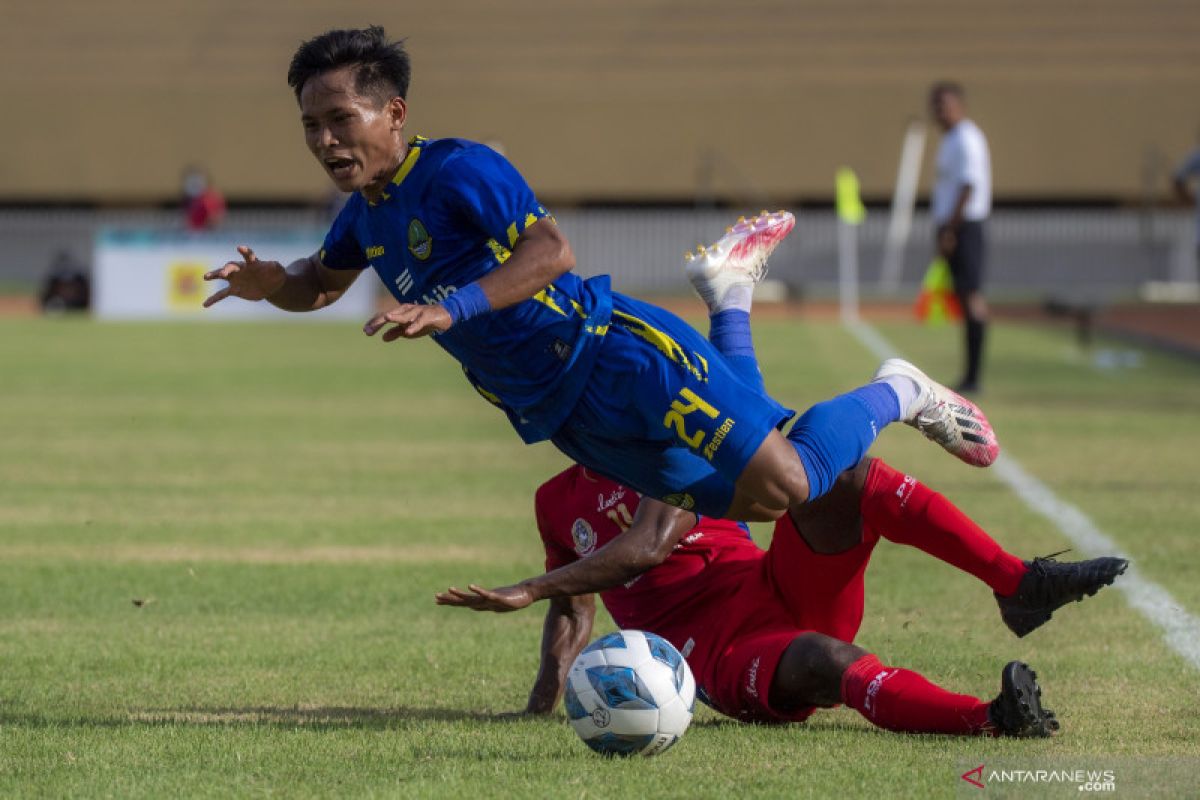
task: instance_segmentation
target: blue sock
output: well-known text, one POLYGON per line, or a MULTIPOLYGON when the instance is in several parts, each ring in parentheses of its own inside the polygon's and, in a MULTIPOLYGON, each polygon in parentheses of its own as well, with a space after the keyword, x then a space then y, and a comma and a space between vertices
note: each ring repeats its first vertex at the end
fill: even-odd
POLYGON ((709 340, 739 377, 750 386, 760 391, 764 390, 764 383, 756 357, 752 336, 749 312, 738 309, 727 309, 711 316, 710 323, 709 340))
POLYGON ((900 418, 899 400, 894 390, 884 383, 872 383, 811 407, 795 423, 787 436, 797 451, 808 477, 810 488, 809 501, 827 493, 840 473, 855 466, 862 459, 882 428, 900 418))

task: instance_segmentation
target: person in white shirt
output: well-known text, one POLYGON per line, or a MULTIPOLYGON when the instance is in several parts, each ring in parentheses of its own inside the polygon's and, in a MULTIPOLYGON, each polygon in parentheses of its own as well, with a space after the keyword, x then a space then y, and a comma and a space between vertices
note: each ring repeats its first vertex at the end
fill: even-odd
POLYGON ((1192 187, 1192 183, 1200 181, 1200 147, 1190 153, 1179 165, 1173 175, 1174 188, 1177 195, 1184 203, 1195 205, 1197 216, 1196 239, 1196 250, 1198 262, 1200 259, 1200 192, 1196 192, 1192 187))
POLYGON ((938 252, 947 260, 965 319, 966 361, 964 373, 957 387, 960 393, 978 392, 980 385, 980 373, 988 312, 983 290, 985 267, 985 222, 991 211, 991 170, 989 149, 985 136, 976 124, 966 117, 965 96, 961 86, 952 82, 938 82, 930 90, 931 115, 944 132, 936 160, 937 175, 931 199, 931 212, 935 225, 938 252))

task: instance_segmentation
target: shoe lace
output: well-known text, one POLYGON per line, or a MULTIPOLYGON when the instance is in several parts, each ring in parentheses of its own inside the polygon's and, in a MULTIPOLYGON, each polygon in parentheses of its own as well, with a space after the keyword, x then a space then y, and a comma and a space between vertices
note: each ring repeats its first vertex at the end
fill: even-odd
POLYGON ((1060 563, 1055 558, 1071 551, 1071 547, 1063 550, 1044 556, 1035 557, 1030 565, 1030 569, 1041 577, 1042 581, 1041 586, 1042 591, 1036 594, 1042 595, 1051 594, 1067 589, 1071 578, 1060 570, 1047 569, 1060 563))
POLYGON ((1033 564, 1044 563, 1057 563, 1056 558, 1066 553, 1071 552, 1072 548, 1068 548, 1045 556, 1038 556, 1033 559, 1033 564))

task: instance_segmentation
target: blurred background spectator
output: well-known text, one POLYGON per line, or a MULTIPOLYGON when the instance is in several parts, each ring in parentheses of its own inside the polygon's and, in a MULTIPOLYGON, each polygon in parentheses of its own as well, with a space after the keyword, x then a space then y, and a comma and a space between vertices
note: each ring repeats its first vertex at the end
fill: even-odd
POLYGON ((208 173, 201 168, 193 165, 185 168, 181 183, 186 227, 191 231, 203 231, 218 227, 223 220, 226 212, 226 203, 224 197, 212 184, 208 173))
POLYGON ((44 280, 40 297, 40 305, 44 313, 58 313, 66 311, 84 311, 90 307, 90 282, 86 265, 82 264, 69 250, 59 250, 54 256, 44 280))
POLYGON ((1198 146, 1181 162, 1174 173, 1174 188, 1177 196, 1185 203, 1196 206, 1196 261, 1200 264, 1200 193, 1196 190, 1195 185, 1200 179, 1200 146, 1198 146))

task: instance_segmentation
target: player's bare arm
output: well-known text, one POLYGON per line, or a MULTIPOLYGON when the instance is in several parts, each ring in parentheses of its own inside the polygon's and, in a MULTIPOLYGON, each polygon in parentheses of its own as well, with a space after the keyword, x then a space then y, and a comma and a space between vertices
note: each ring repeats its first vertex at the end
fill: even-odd
POLYGON ((203 304, 206 309, 230 296, 252 301, 264 300, 281 309, 294 312, 313 311, 331 304, 341 297, 361 272, 352 270, 331 270, 323 266, 317 253, 294 262, 286 267, 275 261, 261 261, 248 246, 238 246, 238 251, 243 260, 228 262, 220 268, 204 274, 205 281, 226 280, 229 284, 207 298, 203 304))
MULTIPOLYGON (((544 218, 526 228, 516 241, 511 255, 503 265, 479 279, 477 283, 491 310, 499 310, 530 298, 575 266, 574 256, 566 237, 552 220, 544 218)), ((388 325, 393 326, 384 332, 382 339, 387 343, 401 338, 413 339, 448 330, 454 324, 451 316, 444 305, 404 304, 376 315, 363 327, 366 335, 373 336, 388 325)))
POLYGON ((567 673, 572 663, 590 639, 595 613, 594 595, 590 594, 572 597, 555 598, 550 600, 544 622, 539 669, 523 714, 542 715, 552 713, 564 691, 567 673))
POLYGON ((665 561, 676 545, 697 523, 696 514, 644 497, 639 507, 630 528, 588 557, 511 586, 488 590, 472 583, 466 591, 453 587, 435 596, 436 604, 463 607, 478 611, 508 612, 524 608, 539 600, 596 593, 620 586, 665 561))

